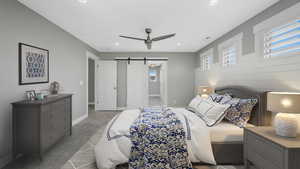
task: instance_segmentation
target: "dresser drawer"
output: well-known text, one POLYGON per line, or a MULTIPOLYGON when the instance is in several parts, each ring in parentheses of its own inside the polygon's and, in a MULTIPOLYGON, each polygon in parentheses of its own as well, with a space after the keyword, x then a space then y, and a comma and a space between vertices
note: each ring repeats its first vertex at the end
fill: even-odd
POLYGON ((254 166, 252 167, 259 169, 281 169, 281 168, 273 164, 275 163, 272 163, 274 162, 268 161, 265 159, 260 155, 253 151, 248 151, 247 157, 248 155, 248 160, 253 163, 254 166))
POLYGON ((250 132, 247 132, 246 143, 247 145, 247 155, 249 160, 254 163, 259 165, 258 168, 267 169, 279 169, 283 168, 284 164, 284 150, 279 146, 269 141, 265 140, 265 139, 254 134, 250 132), (267 168, 267 166, 272 166, 272 168, 267 168))

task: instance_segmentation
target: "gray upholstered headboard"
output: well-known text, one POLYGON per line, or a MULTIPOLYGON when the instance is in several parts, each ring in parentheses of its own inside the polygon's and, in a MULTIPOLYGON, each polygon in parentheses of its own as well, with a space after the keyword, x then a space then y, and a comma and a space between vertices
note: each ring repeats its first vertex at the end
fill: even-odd
POLYGON ((227 93, 233 96, 233 97, 244 98, 244 99, 249 98, 254 98, 258 99, 258 103, 254 108, 252 111, 251 116, 251 118, 249 122, 250 123, 257 126, 267 126, 271 124, 272 113, 267 111, 266 108, 266 92, 259 92, 249 89, 245 87, 237 86, 228 86, 230 87, 226 87, 218 88, 214 91, 219 94, 223 94, 227 93))

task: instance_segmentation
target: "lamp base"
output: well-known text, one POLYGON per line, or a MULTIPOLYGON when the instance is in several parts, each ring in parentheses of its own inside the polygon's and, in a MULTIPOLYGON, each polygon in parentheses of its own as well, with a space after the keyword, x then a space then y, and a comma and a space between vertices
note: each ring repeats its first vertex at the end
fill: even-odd
POLYGON ((292 114, 280 113, 279 113, 275 116, 274 123, 274 127, 277 135, 284 137, 288 137, 293 138, 297 136, 298 125, 298 121, 296 120, 296 116, 292 114))

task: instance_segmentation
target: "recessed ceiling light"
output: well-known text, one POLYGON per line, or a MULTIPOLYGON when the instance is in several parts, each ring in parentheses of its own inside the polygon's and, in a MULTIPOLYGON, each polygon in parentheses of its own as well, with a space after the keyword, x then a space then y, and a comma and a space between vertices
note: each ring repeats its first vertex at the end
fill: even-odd
POLYGON ((115 46, 119 46, 120 45, 119 42, 115 42, 115 46))
POLYGON ((181 46, 181 43, 179 42, 178 41, 177 46, 181 46))
POLYGON ((212 38, 209 36, 208 36, 204 39, 209 40, 212 38))
POLYGON ((78 0, 79 3, 86 4, 88 1, 89 0, 78 0))
POLYGON ((216 6, 218 4, 219 0, 210 0, 210 1, 209 5, 212 6, 216 6))

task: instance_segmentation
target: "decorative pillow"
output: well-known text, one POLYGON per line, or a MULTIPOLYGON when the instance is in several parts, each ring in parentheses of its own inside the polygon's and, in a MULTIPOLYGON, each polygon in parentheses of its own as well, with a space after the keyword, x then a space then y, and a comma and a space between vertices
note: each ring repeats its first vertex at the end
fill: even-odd
POLYGON ((231 106, 228 104, 219 104, 214 102, 210 100, 204 100, 204 99, 195 107, 188 107, 187 109, 193 112, 205 122, 207 126, 211 127, 217 124, 222 121, 225 116, 225 111, 231 106))
POLYGON ((257 103, 259 101, 256 99, 245 99, 233 98, 232 100, 227 103, 231 105, 226 111, 225 114, 226 114, 225 118, 234 124, 241 128, 244 128, 249 120, 250 119, 252 110, 257 103))
POLYGON ((204 99, 198 95, 189 103, 189 107, 196 108, 194 107, 198 107, 196 106, 204 99))
POLYGON ((215 94, 211 94, 208 99, 214 102, 222 104, 226 104, 233 98, 228 94, 226 94, 222 95, 214 93, 215 94))

